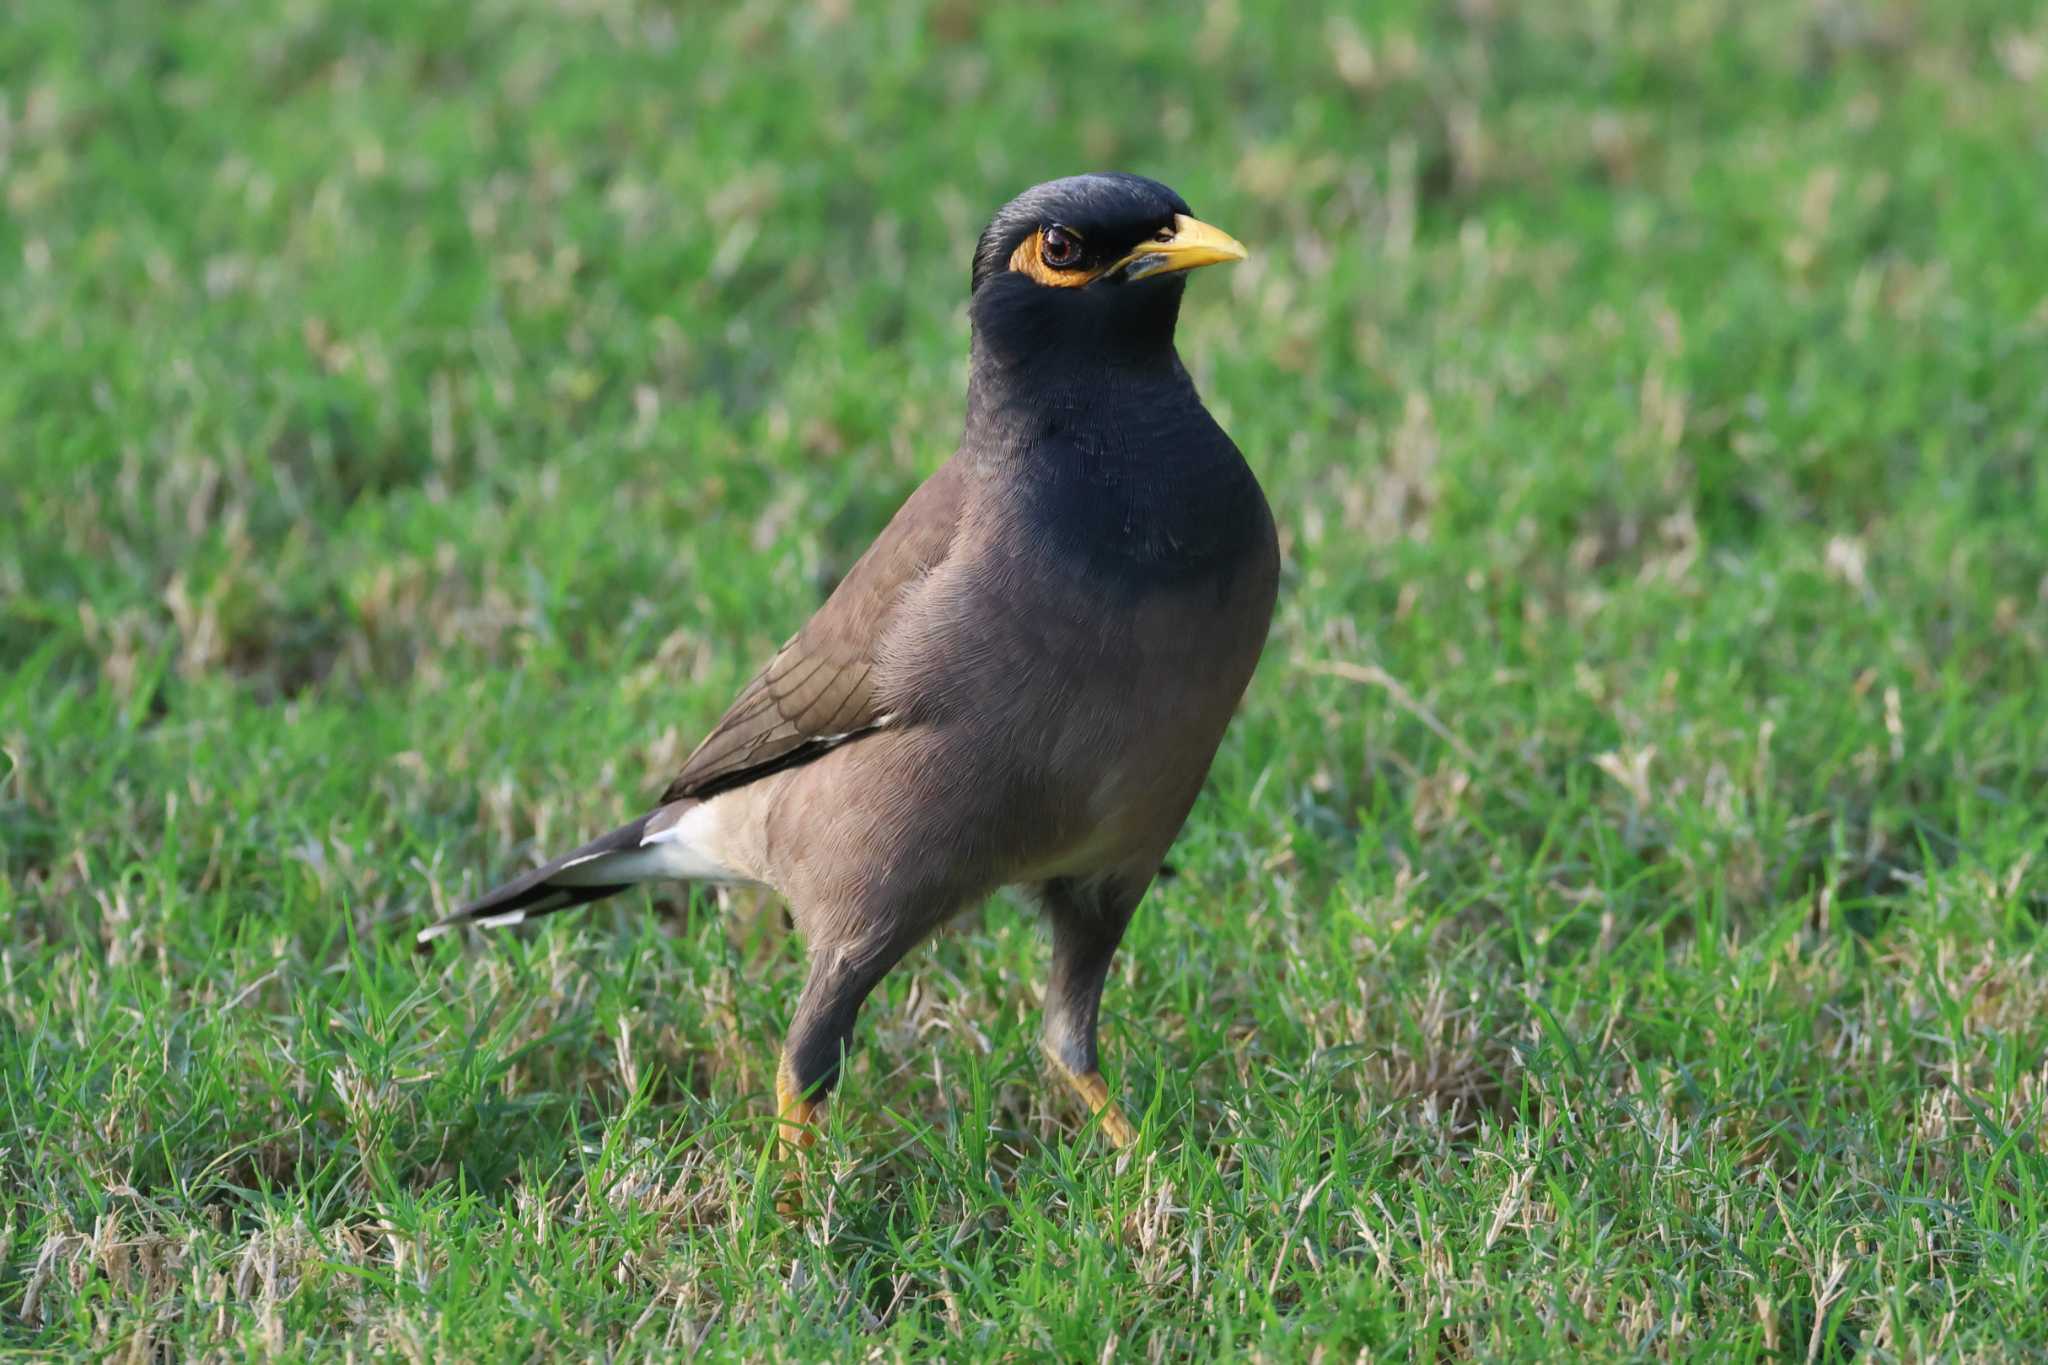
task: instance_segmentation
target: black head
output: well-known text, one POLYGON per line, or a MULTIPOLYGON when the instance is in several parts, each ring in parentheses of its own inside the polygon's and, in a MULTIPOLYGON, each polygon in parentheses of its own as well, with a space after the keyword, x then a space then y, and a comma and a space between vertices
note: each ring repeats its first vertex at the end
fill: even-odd
POLYGON ((1122 173, 1095 173, 1042 183, 1024 192, 999 211, 980 238, 974 260, 970 310, 978 346, 1002 360, 1057 359, 1084 365, 1143 363, 1170 357, 1173 330, 1188 269, 1244 258, 1244 248, 1225 233, 1195 219, 1182 197, 1157 181, 1122 173))

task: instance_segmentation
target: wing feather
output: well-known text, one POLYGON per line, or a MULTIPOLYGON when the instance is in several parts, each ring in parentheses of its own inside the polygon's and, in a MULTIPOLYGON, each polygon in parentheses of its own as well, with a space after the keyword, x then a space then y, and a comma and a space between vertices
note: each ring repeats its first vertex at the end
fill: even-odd
POLYGON ((909 699, 878 697, 875 661, 913 586, 947 557, 957 532, 967 486, 956 462, 949 462, 915 491, 818 612, 746 686, 665 790, 663 803, 690 797, 707 797, 812 759, 873 730, 909 699))

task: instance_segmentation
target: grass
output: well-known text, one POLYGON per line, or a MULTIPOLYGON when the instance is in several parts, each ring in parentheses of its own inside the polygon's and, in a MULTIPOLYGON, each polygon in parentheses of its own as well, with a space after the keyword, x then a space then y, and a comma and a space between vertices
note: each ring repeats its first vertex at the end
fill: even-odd
POLYGON ((27 0, 0 34, 0 839, 0 1347, 55 1356, 919 1358, 1455 1357, 1919 1360, 2037 1356, 2048 1337, 2048 477, 2047 17, 2020 0, 1381 3, 1307 22, 1294 10, 794 4, 82 4, 27 0), (495 876, 640 810, 748 673, 801 620, 958 432, 972 235, 996 204, 1035 179, 1105 165, 1159 174, 1255 253, 1191 288, 1183 354, 1271 492, 1288 568, 1260 676, 1110 985, 1104 1058, 1148 1140, 1116 1158, 1042 1076, 1034 1044, 1044 945, 1027 912, 1001 900, 914 956, 873 1001, 821 1157, 825 1211, 796 1225, 776 1217, 768 1096, 801 960, 773 904, 641 894, 525 932, 416 956, 409 931, 495 876))

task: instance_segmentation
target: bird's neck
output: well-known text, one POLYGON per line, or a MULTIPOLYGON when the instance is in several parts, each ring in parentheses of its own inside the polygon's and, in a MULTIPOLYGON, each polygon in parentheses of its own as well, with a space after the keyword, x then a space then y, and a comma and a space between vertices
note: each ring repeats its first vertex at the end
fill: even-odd
POLYGON ((1148 575, 1183 576, 1232 551, 1240 537, 1256 533, 1257 485, 1234 444, 1209 415, 1170 345, 1149 363, 1081 367, 1071 364, 1014 365, 979 352, 973 361, 964 449, 988 476, 1009 487, 1046 533, 1095 559, 1139 567, 1148 575))
POLYGON ((1035 353, 1012 355, 977 344, 972 355, 967 407, 967 435, 970 446, 992 452, 1020 452, 1049 438, 1076 439, 1089 446, 1115 442, 1132 427, 1207 417, 1171 345, 1141 355, 1099 356, 1035 353))

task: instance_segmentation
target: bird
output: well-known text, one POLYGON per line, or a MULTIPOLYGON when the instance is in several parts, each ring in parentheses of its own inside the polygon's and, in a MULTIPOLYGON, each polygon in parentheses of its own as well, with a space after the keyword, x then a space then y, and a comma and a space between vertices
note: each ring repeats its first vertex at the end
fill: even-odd
POLYGON ((950 918, 1007 885, 1025 889, 1047 924, 1051 962, 1042 1002, 1041 1051, 1115 1148, 1139 1139, 1099 1070, 1098 1014, 1114 954, 1194 803, 1262 652, 1276 601, 1281 560, 1273 515, 1252 468, 1203 403, 1173 341, 1190 270, 1244 259, 1247 250, 1155 179, 1100 171, 1036 184, 999 209, 977 240, 970 270, 970 358, 962 434, 955 453, 915 490, 805 625, 747 683, 646 814, 479 897, 417 935, 422 944, 462 926, 510 927, 653 881, 759 884, 781 894, 805 951, 806 971, 776 1068, 777 1135, 786 1148, 810 1148, 869 993, 905 955, 950 918))

